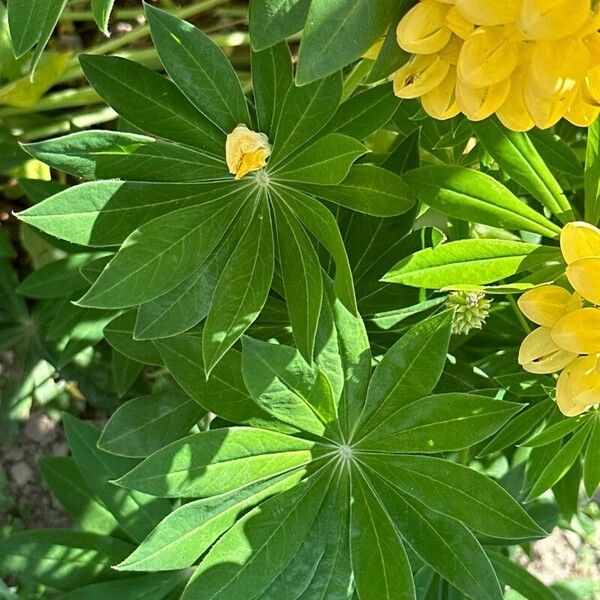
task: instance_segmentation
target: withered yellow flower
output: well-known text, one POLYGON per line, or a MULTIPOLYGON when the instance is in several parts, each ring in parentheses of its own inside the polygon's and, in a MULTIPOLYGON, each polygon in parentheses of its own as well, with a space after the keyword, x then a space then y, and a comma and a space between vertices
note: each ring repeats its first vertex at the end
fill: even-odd
POLYGON ((226 161, 230 173, 235 175, 236 180, 240 179, 250 172, 259 170, 266 166, 267 160, 271 153, 271 150, 267 136, 265 134, 252 131, 246 125, 240 124, 227 136, 226 143, 226 161))
POLYGON ((516 131, 525 131, 533 127, 548 128, 565 118, 575 125, 584 127, 593 123, 600 114, 600 3, 587 0, 422 0, 406 14, 397 27, 397 43, 414 57, 397 72, 394 83, 395 94, 403 98, 421 98, 425 111, 436 119, 447 119, 462 111, 472 121, 482 120, 495 113, 505 126, 516 131), (443 82, 444 89, 435 95, 433 90, 443 82), (445 70, 446 65, 456 65, 456 69, 445 70), (413 85, 416 78, 420 85, 413 85))
POLYGON ((545 285, 528 291, 520 297, 518 304, 524 315, 539 326, 525 338, 520 348, 519 362, 525 370, 535 373, 550 373, 562 370, 557 383, 557 405, 566 416, 579 415, 593 405, 600 404, 600 229, 583 221, 566 224, 561 233, 560 246, 567 266, 566 271, 567 280, 575 292, 556 285, 545 285))

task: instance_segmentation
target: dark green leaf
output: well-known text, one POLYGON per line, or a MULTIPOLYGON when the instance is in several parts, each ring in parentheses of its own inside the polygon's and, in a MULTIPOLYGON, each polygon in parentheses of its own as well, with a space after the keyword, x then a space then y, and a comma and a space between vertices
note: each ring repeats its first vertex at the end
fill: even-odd
POLYGON ((260 50, 270 47, 302 29, 304 25, 310 4, 310 0, 251 0, 250 5, 250 30, 252 43, 254 50, 260 50))
POLYGON ((600 461, 598 457, 600 456, 600 419, 596 418, 596 421, 590 435, 586 450, 584 462, 584 483, 586 492, 589 498, 593 496, 600 483, 600 461))
POLYGON ((144 340, 136 340, 133 336, 135 321, 135 311, 129 311, 122 314, 110 322, 104 329, 104 334, 107 341, 113 348, 132 360, 145 364, 162 365, 162 361, 161 356, 152 342, 144 340))

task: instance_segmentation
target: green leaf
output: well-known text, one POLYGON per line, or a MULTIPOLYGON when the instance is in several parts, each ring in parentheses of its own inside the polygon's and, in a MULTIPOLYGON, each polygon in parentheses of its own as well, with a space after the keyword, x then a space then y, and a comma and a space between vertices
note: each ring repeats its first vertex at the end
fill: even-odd
POLYGON ((119 485, 163 497, 186 498, 204 496, 214 496, 241 489, 257 482, 269 479, 310 463, 313 456, 314 443, 275 432, 253 428, 239 427, 213 430, 192 435, 173 443, 150 456, 117 481, 119 485))
POLYGON ((298 351, 287 346, 259 341, 245 336, 243 342, 242 366, 245 382, 254 401, 278 419, 315 435, 332 436, 336 437, 336 432, 331 430, 335 422, 336 415, 330 382, 321 372, 309 366, 298 351))
POLYGON ((367 148, 353 138, 337 133, 332 133, 318 139, 293 156, 279 168, 273 171, 273 177, 275 181, 306 183, 335 186, 344 180, 350 171, 352 164, 358 157, 367 153, 367 148))
POLYGON ((373 416, 376 422, 359 443, 360 447, 379 451, 435 453, 460 450, 473 445, 487 438, 498 430, 512 416, 523 407, 520 404, 491 399, 487 397, 461 393, 450 393, 430 396, 404 405, 395 404, 395 412, 387 405, 373 416))
POLYGON ((560 233, 560 228, 512 194, 509 190, 489 175, 467 168, 445 165, 423 167, 406 173, 402 177, 415 191, 417 197, 427 204, 455 218, 507 229, 530 231, 547 237, 556 238, 560 233))
MULTIPOLYGON (((326 471, 314 477, 264 503, 246 515, 217 542, 195 572, 181 600, 190 600, 201 597, 213 600, 244 600, 262 595, 279 575, 292 561, 311 531, 325 498, 329 477, 326 471), (238 560, 232 561, 232 553, 238 560)), ((313 564, 297 561, 296 578, 308 575, 313 569, 313 564)))
POLYGON ((198 422, 205 412, 200 406, 185 394, 176 390, 167 390, 131 400, 122 405, 113 413, 103 429, 98 445, 100 449, 117 455, 133 457, 145 457, 186 435, 194 425, 198 422))
POLYGON ((120 57, 81 54, 79 59, 86 77, 93 87, 116 112, 129 122, 149 134, 201 148, 219 156, 224 156, 225 136, 218 128, 192 106, 175 85, 164 77, 145 67, 132 61, 120 57))
POLYGON ((597 459, 600 454, 600 420, 596 417, 596 421, 590 434, 585 454, 583 471, 584 475, 584 484, 587 495, 591 498, 594 494, 600 483, 600 460, 597 459))
POLYGON ((58 457, 51 456, 40 458, 37 464, 45 483, 75 521, 85 530, 90 532, 108 536, 116 532, 119 528, 119 523, 105 506, 97 498, 82 476, 73 459, 69 457, 58 457))
POLYGON ((112 364, 117 391, 120 397, 124 396, 125 394, 133 384, 143 369, 143 364, 131 359, 120 352, 113 349, 112 358, 112 364))
POLYGON ((581 426, 583 420, 580 416, 579 418, 566 418, 544 429, 544 430, 530 438, 523 441, 520 445, 527 447, 537 447, 546 445, 561 439, 581 426))
POLYGON ((130 359, 141 363, 162 366, 162 358, 152 342, 143 340, 136 340, 133 336, 135 321, 135 311, 129 311, 120 315, 111 321, 104 329, 104 335, 108 343, 116 350, 130 359))
POLYGON ((460 521, 469 527, 483 534, 497 538, 514 539, 528 539, 545 536, 545 533, 521 507, 511 495, 491 479, 467 467, 437 458, 424 456, 389 456, 383 457, 369 456, 366 460, 377 472, 384 473, 387 480, 404 493, 415 498, 433 510, 460 521))
MULTIPOLYGON (((156 341, 155 343, 166 366, 175 380, 189 396, 208 411, 218 414, 229 422, 251 424, 260 427, 271 429, 277 424, 268 413, 256 405, 248 393, 242 377, 242 357, 238 351, 231 349, 214 368, 209 379, 205 376, 201 338, 193 335, 181 335, 176 337, 156 341)), ((276 429, 294 430, 280 424, 276 429)))
POLYGON ((173 573, 163 574, 156 573, 123 578, 115 580, 91 584, 75 590, 63 596, 62 600, 82 600, 112 600, 119 596, 125 597, 129 600, 163 600, 177 585, 183 581, 185 576, 180 573, 173 573))
POLYGON ((214 201, 177 211, 143 225, 128 237, 117 254, 109 263, 87 293, 78 301, 78 305, 96 308, 118 308, 134 306, 156 298, 175 287, 208 259, 225 234, 230 224, 237 216, 241 208, 239 201, 230 200, 229 202, 214 201))
POLYGON ((287 93, 281 109, 280 117, 277 124, 272 154, 270 159, 269 170, 271 170, 287 157, 297 152, 299 148, 319 132, 335 114, 341 98, 343 81, 339 72, 306 86, 301 87, 291 86, 287 93))
POLYGON ((80 268, 92 257, 88 254, 77 254, 51 262, 43 267, 32 273, 18 286, 17 292, 22 295, 33 298, 67 298, 87 287, 87 282, 80 272, 80 268))
POLYGON ((47 0, 11 0, 8 6, 8 19, 14 52, 17 58, 21 57, 37 43, 40 37, 43 20, 39 17, 44 14, 47 9, 47 0))
POLYGON ((495 117, 471 124, 477 137, 487 151, 491 155, 510 178, 519 184, 552 213, 564 223, 573 218, 573 211, 563 191, 546 164, 537 151, 535 145, 526 133, 510 131, 503 127, 495 117))
POLYGON ((252 47, 256 50, 262 50, 272 46, 299 31, 304 27, 311 0, 250 0, 250 38, 252 42, 252 47))
POLYGON ((370 88, 351 97, 340 105, 336 113, 325 127, 325 131, 333 131, 362 140, 382 129, 390 120, 398 108, 400 101, 394 94, 391 84, 385 84, 370 88))
POLYGON ((178 145, 135 134, 94 130, 70 134, 66 136, 23 146, 31 155, 54 168, 88 180, 99 179, 127 179, 135 181, 162 182, 189 182, 227 177, 228 172, 223 160, 212 155, 178 145))
POLYGON ((320 262, 312 242, 294 214, 281 203, 276 203, 274 206, 281 271, 292 330, 297 347, 308 362, 312 360, 323 295, 323 282, 320 262))
POLYGON ((533 129, 528 134, 537 151, 550 170, 572 177, 579 179, 583 178, 583 166, 573 148, 564 140, 551 130, 543 130, 533 129))
POLYGON ((527 497, 527 501, 532 500, 557 483, 569 470, 579 457, 594 423, 590 420, 577 431, 560 449, 547 464, 539 476, 535 479, 527 497))
POLYGON ((500 580, 522 596, 529 600, 560 600, 560 597, 550 588, 545 586, 542 582, 532 575, 523 567, 497 552, 488 552, 488 556, 500 580))
POLYGON ((248 217, 248 225, 237 246, 223 270, 214 292, 211 309, 206 320, 203 332, 203 350, 205 370, 208 375, 223 356, 257 318, 267 298, 270 289, 274 267, 274 244, 271 217, 268 203, 264 197, 258 197, 254 203, 252 215, 248 217))
POLYGON ((433 511, 413 497, 408 498, 386 480, 384 475, 373 478, 376 482, 376 493, 399 530, 405 543, 426 563, 469 597, 479 600, 502 600, 503 595, 490 562, 477 540, 463 524, 433 511))
POLYGON ((342 237, 335 219, 330 211, 314 198, 291 189, 278 190, 281 197, 304 225, 324 247, 334 259, 336 268, 335 277, 335 286, 336 294, 346 307, 353 313, 357 311, 352 274, 342 237))
POLYGON ((98 27, 105 35, 109 36, 108 28, 108 24, 110 16, 115 0, 92 0, 92 10, 94 17, 94 19, 98 27))
POLYGON ((110 246, 119 245, 135 230, 145 223, 179 209, 195 207, 210 200, 221 199, 224 203, 227 198, 238 195, 243 189, 233 183, 211 183, 181 184, 110 181, 101 181, 86 183, 70 188, 18 214, 21 220, 51 235, 74 243, 95 246, 110 246))
POLYGON ((351 550, 356 589, 361 600, 412 600, 416 598, 411 568, 401 537, 386 509, 382 504, 376 492, 372 490, 367 479, 359 475, 353 478, 353 502, 351 510, 351 550))
POLYGON ((97 448, 100 432, 86 423, 65 414, 63 420, 68 443, 79 471, 96 496, 110 511, 127 534, 138 543, 170 512, 170 502, 133 491, 133 492, 117 487, 112 481, 131 469, 137 463, 129 459, 118 457, 102 451, 97 448))
POLYGON ((414 195, 410 188, 400 176, 378 166, 366 164, 358 164, 351 167, 346 178, 336 185, 310 185, 314 182, 302 185, 304 189, 324 199, 356 211, 370 215, 385 217, 395 216, 406 212, 414 203, 414 195))
POLYGON ((92 582, 115 577, 111 567, 122 560, 132 549, 131 545, 120 540, 102 535, 87 532, 63 530, 31 530, 14 533, 7 539, 0 539, 0 573, 24 578, 62 591, 66 591, 92 582))
MULTIPOLYGON (((44 50, 52 35, 60 17, 66 5, 68 0, 50 0, 44 8, 46 16, 39 31, 40 32, 30 65, 30 76, 35 83, 34 75, 38 64, 44 55, 44 50)), ((15 3, 11 0, 11 4, 15 3)))
POLYGON ((593 225, 597 225, 600 220, 600 121, 596 120, 588 129, 584 178, 585 182, 584 186, 585 220, 593 225))
POLYGON ((536 271, 549 262, 561 262, 560 252, 554 248, 520 242, 490 239, 469 239, 442 244, 434 248, 427 248, 408 257, 397 264, 383 277, 383 281, 418 287, 423 287, 436 289, 464 285, 477 285, 493 283, 527 270, 536 271))
MULTIPOLYGON (((259 52, 252 52, 251 59, 253 91, 259 129, 273 140, 275 133, 275 127, 279 120, 281 108, 284 100, 293 82, 293 75, 292 62, 289 48, 285 41, 259 52)), ((251 5, 251 11, 254 4, 254 1, 251 5)))
POLYGON ((170 514, 157 526, 134 552, 117 567, 122 571, 161 571, 187 568, 196 562, 199 557, 226 531, 234 525, 238 517, 242 516, 247 509, 252 507, 274 494, 282 492, 298 483, 302 475, 302 471, 292 471, 292 473, 256 483, 239 490, 235 490, 225 495, 193 501, 183 505, 170 514))
POLYGON ((395 11, 395 4, 384 0, 312 0, 303 34, 299 57, 299 63, 297 79, 300 84, 306 84, 338 70, 362 56, 379 37, 383 35, 389 26, 395 11))
POLYGON ((196 108, 225 133, 229 133, 240 123, 250 124, 250 118, 243 92, 234 69, 220 48, 205 34, 195 26, 149 4, 145 4, 145 10, 154 43, 163 64, 170 77, 196 108))
POLYGON ((452 315, 448 312, 443 312, 418 324, 407 332, 387 353, 376 368, 369 385, 366 402, 361 418, 362 425, 359 430, 364 433, 371 432, 374 426, 385 422, 402 408, 430 393, 438 382, 445 364, 452 323, 452 315))

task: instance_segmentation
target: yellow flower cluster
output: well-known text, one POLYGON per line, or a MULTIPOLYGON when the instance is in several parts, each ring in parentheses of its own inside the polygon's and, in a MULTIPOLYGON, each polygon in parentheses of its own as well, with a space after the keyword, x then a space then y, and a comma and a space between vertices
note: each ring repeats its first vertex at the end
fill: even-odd
POLYGON ((600 229, 583 222, 568 223, 562 230, 560 242, 562 254, 567 265, 565 274, 575 293, 557 285, 545 285, 525 292, 520 298, 518 303, 521 310, 528 318, 539 326, 525 338, 520 348, 519 362, 525 370, 534 373, 550 373, 562 371, 558 379, 556 398, 558 406, 565 416, 577 416, 593 405, 600 404, 600 229))
POLYGON ((396 95, 402 98, 420 98, 425 111, 435 119, 448 119, 462 112, 472 121, 482 120, 495 113, 508 129, 525 132, 535 126, 545 129, 554 125, 563 117, 578 126, 589 126, 600 114, 600 13, 595 0, 421 0, 400 22, 397 29, 398 45, 414 56, 395 74, 394 87, 396 95))

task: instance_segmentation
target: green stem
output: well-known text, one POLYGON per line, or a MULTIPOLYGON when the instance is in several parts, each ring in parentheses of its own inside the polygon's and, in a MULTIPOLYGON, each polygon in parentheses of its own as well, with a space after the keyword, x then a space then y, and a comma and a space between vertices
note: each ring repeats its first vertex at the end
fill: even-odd
POLYGON ((528 334, 532 331, 529 325, 520 310, 512 294, 507 294, 508 299, 511 306, 524 332, 528 334))
MULTIPOLYGON (((61 15, 59 20, 67 22, 76 21, 94 21, 94 16, 91 11, 79 10, 66 10, 61 15)), ((127 20, 134 20, 143 15, 143 11, 139 9, 115 9, 112 14, 116 19, 127 20)))

